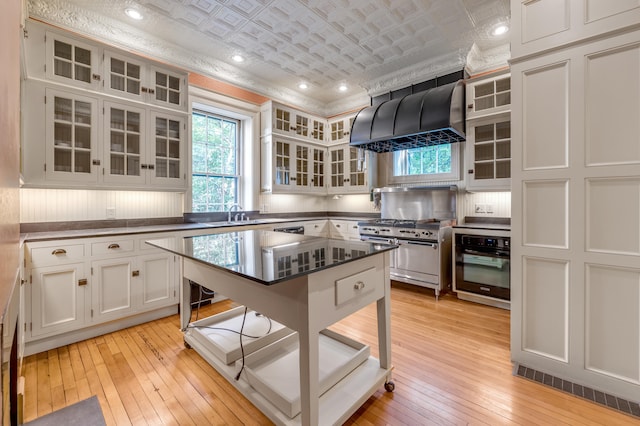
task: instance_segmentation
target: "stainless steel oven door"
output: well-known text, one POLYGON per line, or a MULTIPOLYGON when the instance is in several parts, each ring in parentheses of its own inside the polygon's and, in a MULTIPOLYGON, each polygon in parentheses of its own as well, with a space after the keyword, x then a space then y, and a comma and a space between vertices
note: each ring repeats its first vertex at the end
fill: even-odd
POLYGON ((466 248, 457 249, 456 260, 456 272, 457 278, 456 289, 506 300, 510 300, 510 257, 508 253, 494 252, 490 253, 466 248))
MULTIPOLYGON (((361 241, 378 242, 386 244, 396 244, 398 243, 395 238, 390 238, 380 237, 368 235, 361 235, 360 237, 361 241)), ((397 249, 390 251, 390 268, 395 268, 396 260, 397 249)))
POLYGON ((396 260, 395 267, 391 271, 391 278, 416 284, 423 282, 433 285, 434 284, 439 286, 439 271, 440 267, 439 244, 435 242, 428 242, 404 240, 398 240, 399 247, 396 251, 396 260))

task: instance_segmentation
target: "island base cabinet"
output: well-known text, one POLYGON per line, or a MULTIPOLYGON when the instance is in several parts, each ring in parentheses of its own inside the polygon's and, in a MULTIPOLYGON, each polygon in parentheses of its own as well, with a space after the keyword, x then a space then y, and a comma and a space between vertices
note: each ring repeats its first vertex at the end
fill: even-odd
POLYGON ((85 274, 83 262, 61 266, 54 266, 35 268, 31 271, 31 320, 29 328, 33 337, 43 336, 77 329, 85 326, 86 288, 87 280, 85 274))

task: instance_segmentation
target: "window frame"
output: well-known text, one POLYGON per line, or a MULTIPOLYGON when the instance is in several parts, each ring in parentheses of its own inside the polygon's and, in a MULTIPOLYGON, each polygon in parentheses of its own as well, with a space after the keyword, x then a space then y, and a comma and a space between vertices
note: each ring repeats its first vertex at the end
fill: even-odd
POLYGON ((190 149, 190 172, 189 211, 196 213, 218 213, 228 211, 231 206, 235 204, 240 204, 242 197, 242 186, 243 142, 243 125, 242 120, 228 115, 223 111, 215 111, 201 104, 193 106, 190 115, 190 134, 191 138, 190 149), (230 122, 234 122, 236 126, 236 138, 235 174, 231 174, 200 172, 195 172, 193 168, 194 160, 193 121, 193 117, 198 114, 230 122), (222 203, 222 210, 210 210, 210 205, 208 202, 206 211, 194 211, 194 189, 193 180, 196 175, 207 177, 216 177, 224 179, 235 179, 235 190, 234 199, 231 203, 222 203))
POLYGON ((399 162, 404 160, 397 158, 397 156, 406 155, 407 150, 403 150, 390 153, 391 165, 390 183, 395 184, 417 183, 430 182, 447 182, 461 180, 461 167, 460 167, 462 151, 461 143, 455 143, 449 144, 451 148, 451 171, 447 173, 442 173, 406 175, 397 175, 397 169, 399 166, 399 162))

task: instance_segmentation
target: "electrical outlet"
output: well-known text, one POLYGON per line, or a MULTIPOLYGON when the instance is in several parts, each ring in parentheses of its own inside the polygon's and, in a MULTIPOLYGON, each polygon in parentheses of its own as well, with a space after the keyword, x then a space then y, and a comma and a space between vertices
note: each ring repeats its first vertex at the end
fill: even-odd
POLYGON ((115 207, 107 207, 106 212, 106 218, 109 219, 115 219, 116 217, 116 211, 115 207))
POLYGON ((491 204, 486 204, 485 209, 487 214, 493 214, 494 212, 493 205, 491 204))
POLYGON ((475 204, 475 213, 486 213, 486 206, 483 204, 475 204))

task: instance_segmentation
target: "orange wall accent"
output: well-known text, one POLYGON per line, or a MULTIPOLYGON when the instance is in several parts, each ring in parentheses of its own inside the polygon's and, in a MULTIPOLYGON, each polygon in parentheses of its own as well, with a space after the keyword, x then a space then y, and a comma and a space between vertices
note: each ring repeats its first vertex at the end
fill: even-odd
POLYGON ((189 73, 189 84, 206 89, 238 99, 246 101, 257 105, 261 105, 271 99, 258 94, 209 77, 204 76, 196 73, 189 73))

